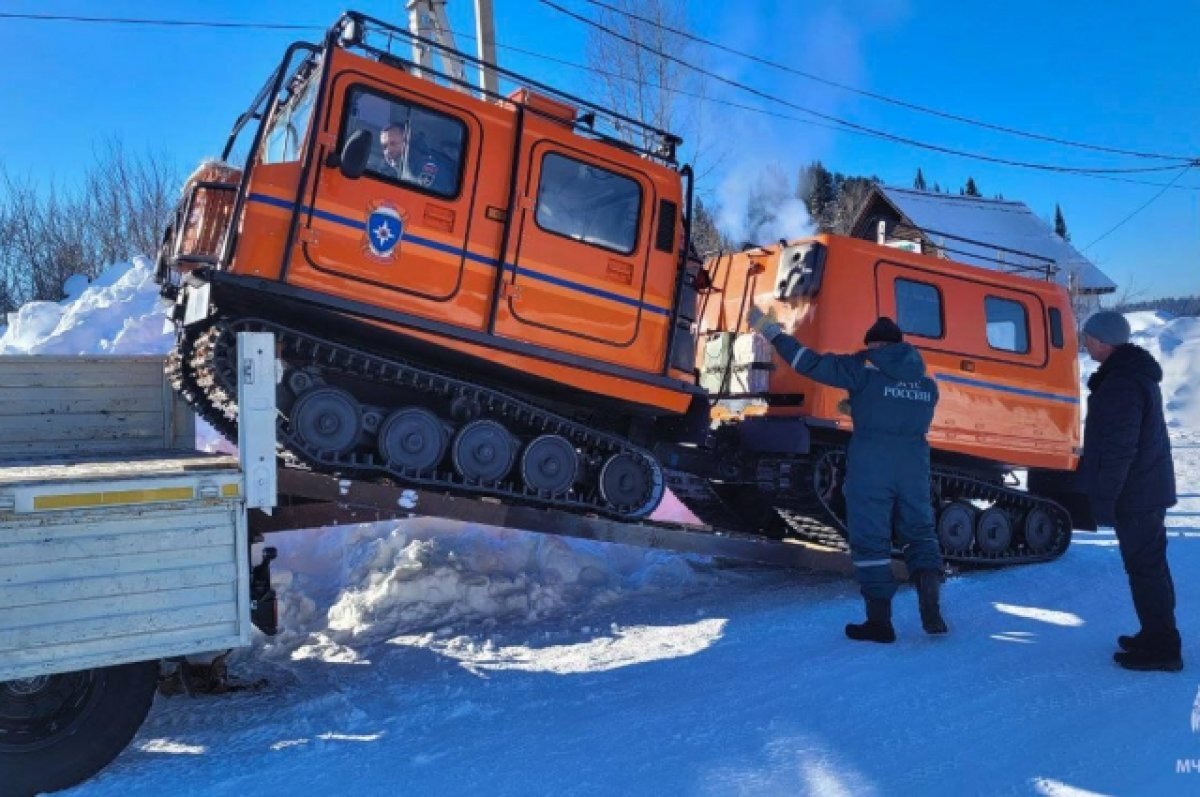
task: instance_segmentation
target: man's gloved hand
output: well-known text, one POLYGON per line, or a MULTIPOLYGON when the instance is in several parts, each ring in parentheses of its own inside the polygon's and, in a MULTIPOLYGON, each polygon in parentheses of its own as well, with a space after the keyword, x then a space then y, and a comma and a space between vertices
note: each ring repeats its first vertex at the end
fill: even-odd
POLYGON ((749 327, 763 335, 769 342, 782 333, 782 327, 775 317, 773 308, 764 314, 755 304, 751 303, 746 314, 746 320, 749 327))

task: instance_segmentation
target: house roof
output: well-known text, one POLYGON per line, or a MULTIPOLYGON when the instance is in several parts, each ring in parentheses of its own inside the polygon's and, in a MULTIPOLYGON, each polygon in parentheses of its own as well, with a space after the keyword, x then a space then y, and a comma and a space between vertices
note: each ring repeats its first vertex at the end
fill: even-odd
MULTIPOLYGON (((1017 266, 1043 267, 1046 261, 1035 257, 1024 257, 1004 249, 1031 254, 1052 260, 1058 268, 1056 280, 1066 285, 1072 274, 1078 274, 1079 286, 1084 292, 1105 293, 1114 291, 1117 285, 1095 265, 1067 242, 1058 237, 1050 226, 1021 202, 934 193, 877 185, 874 190, 933 244, 955 250, 948 253, 953 260, 990 268, 1001 268, 998 260, 1017 266), (944 233, 958 238, 949 238, 938 234, 944 233), (969 239, 977 243, 969 243, 959 239, 969 239)), ((873 202, 873 197, 863 204, 856 227, 873 202)))

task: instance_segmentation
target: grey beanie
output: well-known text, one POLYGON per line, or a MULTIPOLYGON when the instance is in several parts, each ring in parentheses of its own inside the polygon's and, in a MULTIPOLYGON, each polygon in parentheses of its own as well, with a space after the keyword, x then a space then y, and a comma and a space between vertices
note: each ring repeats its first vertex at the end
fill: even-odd
POLYGON ((1123 315, 1114 311, 1099 311, 1090 316, 1084 324, 1083 332, 1104 343, 1114 346, 1122 345, 1129 342, 1131 331, 1129 323, 1123 315))

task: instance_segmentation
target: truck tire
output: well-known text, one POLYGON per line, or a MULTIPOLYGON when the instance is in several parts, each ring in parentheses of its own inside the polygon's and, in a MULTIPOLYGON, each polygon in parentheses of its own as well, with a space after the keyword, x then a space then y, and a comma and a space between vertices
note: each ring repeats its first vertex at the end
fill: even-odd
POLYGON ((130 742, 148 714, 156 690, 159 670, 158 660, 31 678, 0 683, 0 770, 4 775, 0 790, 5 797, 18 797, 67 788, 91 777, 113 760, 130 742))

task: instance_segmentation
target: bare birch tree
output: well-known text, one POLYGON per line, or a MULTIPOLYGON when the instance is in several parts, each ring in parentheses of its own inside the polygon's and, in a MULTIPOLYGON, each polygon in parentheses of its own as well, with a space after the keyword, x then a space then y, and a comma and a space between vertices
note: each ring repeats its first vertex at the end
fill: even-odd
MULTIPOLYGON (((671 31, 687 31, 686 4, 681 0, 609 0, 618 11, 599 9, 597 22, 625 39, 598 29, 589 29, 586 61, 593 72, 593 82, 602 101, 612 110, 650 125, 682 136, 697 177, 701 177, 719 162, 722 156, 704 128, 704 106, 708 88, 703 76, 684 67, 674 59, 691 63, 703 60, 687 38, 671 31)), ((628 126, 619 126, 616 133, 624 140, 651 150, 656 143, 653 135, 628 126)))
MULTIPOLYGON (((682 29, 685 23, 684 7, 680 0, 611 0, 624 13, 601 8, 598 19, 601 25, 631 40, 627 41, 598 29, 590 29, 587 47, 587 61, 604 102, 614 111, 664 130, 670 130, 676 124, 677 92, 683 80, 681 66, 662 56, 667 53, 678 56, 685 42, 664 28, 682 29), (626 14, 636 15, 651 21, 644 22, 626 14)), ((624 140, 651 150, 655 143, 653 136, 635 128, 619 126, 616 133, 624 140)))
POLYGON ((9 311, 29 300, 60 300, 64 281, 74 273, 94 277, 106 266, 140 255, 151 257, 155 254, 162 231, 178 197, 180 174, 163 155, 130 155, 118 141, 108 141, 96 152, 95 161, 71 188, 63 189, 55 180, 41 186, 30 177, 18 177, 0 165, 0 312, 9 311))

